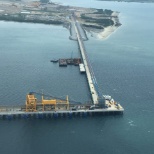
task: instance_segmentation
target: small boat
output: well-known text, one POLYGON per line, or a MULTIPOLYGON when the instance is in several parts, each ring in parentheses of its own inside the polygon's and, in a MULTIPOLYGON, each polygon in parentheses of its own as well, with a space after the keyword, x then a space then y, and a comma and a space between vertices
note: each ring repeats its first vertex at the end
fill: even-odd
POLYGON ((55 59, 52 60, 50 60, 50 62, 57 63, 59 61, 55 59))

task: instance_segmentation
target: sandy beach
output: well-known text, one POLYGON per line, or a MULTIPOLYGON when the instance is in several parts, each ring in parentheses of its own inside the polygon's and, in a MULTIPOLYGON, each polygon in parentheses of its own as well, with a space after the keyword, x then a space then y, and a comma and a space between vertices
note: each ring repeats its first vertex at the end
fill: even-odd
MULTIPOLYGON (((118 19, 112 18, 113 22, 114 21, 114 25, 111 26, 109 26, 105 28, 104 29, 104 30, 96 34, 95 35, 96 38, 100 39, 104 39, 108 38, 111 34, 117 30, 119 26, 116 26, 115 24, 118 23, 119 23, 119 19, 117 18, 118 19)), ((112 14, 112 16, 118 16, 119 14, 119 12, 114 11, 112 14)))
POLYGON ((116 26, 111 26, 104 28, 104 30, 96 35, 97 38, 100 39, 105 39, 111 35, 118 27, 116 26))

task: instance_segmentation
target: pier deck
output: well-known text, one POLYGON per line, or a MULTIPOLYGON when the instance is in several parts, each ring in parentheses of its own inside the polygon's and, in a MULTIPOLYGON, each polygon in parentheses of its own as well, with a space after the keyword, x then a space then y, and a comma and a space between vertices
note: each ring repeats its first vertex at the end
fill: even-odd
POLYGON ((0 118, 12 119, 12 118, 16 117, 27 118, 34 117, 39 118, 40 115, 40 119, 43 116, 58 117, 62 115, 65 116, 73 116, 81 115, 86 116, 84 115, 100 114, 105 115, 114 114, 116 115, 123 114, 123 109, 111 108, 113 107, 109 108, 93 109, 92 110, 88 108, 84 105, 83 104, 82 108, 74 110, 73 107, 74 109, 73 105, 69 110, 52 110, 31 112, 26 112, 23 110, 24 106, 22 105, 23 106, 14 107, 0 107, 0 118), (1 109, 3 108, 3 110, 1 109))
POLYGON ((84 45, 79 29, 78 25, 79 26, 78 20, 77 22, 76 20, 72 15, 72 21, 74 24, 75 29, 77 37, 78 42, 82 57, 85 68, 87 78, 91 94, 93 102, 93 104, 98 104, 98 95, 93 82, 93 79, 90 68, 90 65, 88 61, 89 61, 86 53, 86 49, 85 49, 84 45))

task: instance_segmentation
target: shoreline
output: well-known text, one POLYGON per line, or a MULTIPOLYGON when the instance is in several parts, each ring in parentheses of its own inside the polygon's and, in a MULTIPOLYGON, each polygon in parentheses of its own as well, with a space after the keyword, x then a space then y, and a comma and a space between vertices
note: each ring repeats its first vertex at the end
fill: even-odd
MULTIPOLYGON (((71 23, 70 20, 72 13, 76 14, 77 18, 81 23, 83 27, 84 30, 89 32, 93 35, 100 39, 104 39, 108 37, 110 35, 121 25, 118 18, 119 12, 105 9, 84 8, 80 7, 66 6, 61 5, 51 2, 44 5, 43 3, 39 2, 32 2, 28 3, 16 2, 12 4, 11 0, 8 0, 8 3, 4 3, 0 3, 0 20, 3 21, 8 21, 26 23, 33 23, 53 25, 62 25, 68 29, 71 23)), ((6 1, 2 0, 2 2, 6 1)))
POLYGON ((102 32, 96 34, 96 38, 101 39, 103 40, 108 38, 111 34, 117 30, 119 28, 116 26, 109 26, 105 28, 104 29, 102 32))
MULTIPOLYGON (((99 32, 100 31, 94 32, 95 31, 90 31, 91 35, 92 36, 93 36, 98 39, 105 40, 106 39, 120 27, 121 25, 119 21, 119 18, 118 19, 112 18, 113 22, 114 20, 114 25, 106 27, 101 31, 99 32), (119 25, 116 25, 117 24, 119 25)), ((119 16, 119 12, 115 11, 112 13, 113 18, 115 16, 119 17, 118 16, 119 16)))

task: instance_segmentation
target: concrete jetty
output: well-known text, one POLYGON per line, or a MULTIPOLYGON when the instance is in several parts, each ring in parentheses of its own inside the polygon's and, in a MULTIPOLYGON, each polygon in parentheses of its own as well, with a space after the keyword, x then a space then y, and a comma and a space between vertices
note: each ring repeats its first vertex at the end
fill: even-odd
POLYGON ((79 45, 82 57, 86 72, 86 74, 90 90, 93 102, 93 104, 98 104, 98 95, 94 85, 93 80, 92 73, 90 69, 90 66, 88 58, 85 47, 83 41, 83 40, 80 33, 79 27, 79 23, 72 15, 72 20, 74 24, 75 29, 77 37, 77 38, 79 45))

